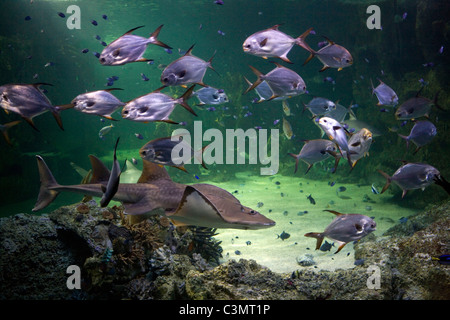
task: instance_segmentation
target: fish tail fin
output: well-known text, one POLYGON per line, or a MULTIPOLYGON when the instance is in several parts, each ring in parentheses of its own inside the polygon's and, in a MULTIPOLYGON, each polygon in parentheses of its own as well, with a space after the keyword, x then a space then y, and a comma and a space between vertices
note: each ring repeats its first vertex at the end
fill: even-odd
POLYGON ((6 141, 9 145, 13 145, 12 144, 9 137, 8 130, 12 127, 16 125, 22 121, 18 120, 17 121, 13 121, 5 124, 1 127, 1 131, 6 141))
POLYGON ((163 25, 160 25, 150 36, 149 40, 154 44, 168 49, 172 49, 172 47, 171 47, 157 39, 158 36, 163 25))
POLYGON ((299 156, 295 154, 291 153, 288 153, 289 155, 296 159, 295 168, 294 173, 296 173, 298 168, 299 158, 299 156))
POLYGON ((311 53, 315 51, 305 42, 306 37, 310 34, 310 33, 313 29, 313 27, 312 27, 307 30, 301 35, 295 39, 295 44, 302 47, 303 48, 311 53))
POLYGON ((207 63, 208 63, 208 68, 209 68, 216 72, 217 74, 217 72, 214 68, 213 66, 212 68, 212 61, 215 56, 217 52, 217 50, 215 50, 213 54, 210 59, 209 59, 207 63))
POLYGON ((438 98, 440 91, 438 91, 435 95, 433 102, 434 105, 439 109, 443 111, 446 111, 446 109, 445 109, 438 104, 438 98))
POLYGON ((406 140, 406 146, 408 150, 409 147, 409 140, 408 136, 406 136, 398 134, 398 136, 406 140))
POLYGON ((380 192, 381 194, 385 192, 389 186, 391 182, 391 180, 392 180, 390 176, 381 170, 379 168, 377 171, 381 174, 386 178, 386 183, 381 192, 380 192))
POLYGON ((59 127, 64 131, 64 130, 60 113, 62 109, 61 108, 57 106, 58 107, 53 108, 51 111, 59 127))
POLYGON ((197 115, 193 109, 187 104, 187 100, 189 99, 192 94, 195 85, 193 85, 180 97, 179 102, 179 104, 183 106, 183 107, 194 115, 197 116, 197 115))
POLYGON ((316 246, 316 250, 320 249, 322 243, 324 238, 323 234, 321 233, 310 232, 310 233, 303 234, 305 235, 303 236, 310 237, 318 239, 317 240, 316 246))
POLYGON ((263 74, 258 70, 252 66, 249 65, 249 66, 258 78, 257 79, 244 93, 245 94, 257 87, 258 85, 262 83, 263 79, 262 78, 263 74))
POLYGON ((310 54, 310 56, 304 61, 303 66, 305 65, 311 60, 315 57, 316 54, 313 50, 310 54))
POLYGON ((59 186, 52 174, 50 170, 41 156, 37 155, 36 156, 37 161, 40 179, 40 184, 41 182, 38 198, 32 211, 35 212, 44 208, 48 206, 57 196, 59 192, 55 190, 51 190, 51 188, 59 186))

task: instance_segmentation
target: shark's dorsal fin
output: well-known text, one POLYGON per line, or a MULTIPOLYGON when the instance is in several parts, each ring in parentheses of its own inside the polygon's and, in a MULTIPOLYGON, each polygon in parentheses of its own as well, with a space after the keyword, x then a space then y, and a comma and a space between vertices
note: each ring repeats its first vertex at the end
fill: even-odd
POLYGON ((163 179, 171 180, 169 175, 164 167, 160 167, 160 166, 147 160, 143 159, 143 170, 141 175, 138 181, 138 183, 149 183, 154 182, 158 180, 163 179))
POLYGON ((93 155, 89 155, 90 160, 92 168, 92 177, 90 181, 91 184, 98 183, 106 182, 109 180, 110 174, 110 170, 104 165, 102 161, 93 155))

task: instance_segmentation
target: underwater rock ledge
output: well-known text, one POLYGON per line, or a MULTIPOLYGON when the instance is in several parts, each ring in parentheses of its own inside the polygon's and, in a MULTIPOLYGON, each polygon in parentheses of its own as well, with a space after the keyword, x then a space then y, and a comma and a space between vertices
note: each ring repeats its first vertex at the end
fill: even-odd
POLYGON ((364 239, 355 245, 355 258, 362 263, 349 270, 322 271, 301 267, 291 274, 276 273, 252 260, 231 260, 219 265, 217 261, 220 243, 213 243, 211 232, 196 234, 189 229, 173 229, 166 218, 154 217, 132 225, 124 219, 121 207, 101 208, 93 201, 59 208, 51 213, 40 216, 22 214, 0 219, 0 300, 21 299, 234 299, 299 300, 322 299, 342 300, 371 299, 450 299, 450 268, 430 258, 448 253, 450 244, 450 200, 432 207, 408 219, 407 223, 397 225, 378 238, 372 237, 364 239), (69 265, 78 265, 81 270, 81 289, 69 290, 66 285, 69 275, 66 270, 69 265), (380 289, 368 288, 369 267, 377 267, 380 272, 380 289))

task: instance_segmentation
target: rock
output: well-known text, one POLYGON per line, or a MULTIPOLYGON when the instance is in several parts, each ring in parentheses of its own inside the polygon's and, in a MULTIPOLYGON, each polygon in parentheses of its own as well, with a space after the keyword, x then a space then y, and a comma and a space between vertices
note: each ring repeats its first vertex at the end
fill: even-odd
POLYGON ((296 260, 298 264, 305 267, 307 266, 311 266, 316 264, 316 263, 313 259, 313 255, 308 253, 297 258, 296 260))

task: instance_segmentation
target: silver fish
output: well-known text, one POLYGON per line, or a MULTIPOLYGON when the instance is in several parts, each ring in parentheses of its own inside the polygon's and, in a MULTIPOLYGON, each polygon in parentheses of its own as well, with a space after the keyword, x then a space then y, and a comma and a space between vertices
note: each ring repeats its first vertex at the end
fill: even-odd
POLYGON ((171 123, 176 123, 169 119, 169 117, 177 104, 182 105, 187 110, 196 116, 196 114, 187 103, 187 101, 191 95, 194 88, 192 85, 180 98, 176 99, 160 92, 164 87, 158 89, 146 95, 137 98, 127 103, 122 110, 122 118, 140 122, 157 121, 161 121, 171 123))
POLYGON ((310 52, 310 56, 306 60, 303 65, 307 64, 308 62, 316 56, 322 62, 324 66, 320 71, 321 72, 329 68, 337 68, 339 72, 345 67, 351 66, 353 63, 353 59, 349 51, 345 48, 337 44, 325 37, 328 42, 327 46, 321 48, 320 50, 316 51, 306 45, 305 48, 310 52))
POLYGON ((116 88, 110 88, 112 89, 101 90, 90 92, 84 93, 77 96, 71 102, 76 110, 88 114, 92 114, 100 116, 106 118, 110 120, 117 120, 113 118, 112 119, 112 115, 119 107, 126 105, 109 92, 116 90, 123 90, 116 88))
POLYGON ((16 121, 14 121, 3 124, 0 124, 0 130, 2 133, 4 137, 6 142, 10 145, 12 145, 12 144, 9 137, 8 130, 12 127, 20 123, 22 121, 18 120, 16 121))
POLYGON ((386 183, 381 192, 381 193, 385 192, 392 182, 396 184, 403 190, 402 199, 406 194, 408 190, 419 189, 423 190, 434 182, 434 179, 440 177, 440 173, 437 169, 430 165, 421 163, 408 163, 403 165, 391 176, 387 174, 380 170, 377 171, 386 178, 386 183))
POLYGON ((185 156, 184 151, 190 150, 190 159, 195 156, 206 170, 207 169, 202 160, 202 153, 206 147, 196 153, 189 144, 179 137, 175 136, 176 137, 167 137, 154 139, 145 144, 139 151, 139 153, 142 159, 158 164, 175 167, 186 172, 183 161, 185 156), (174 152, 174 148, 180 149, 180 152, 174 152), (174 157, 175 154, 178 157, 174 157))
POLYGON ((325 133, 326 133, 330 140, 335 141, 338 146, 342 155, 346 152, 347 159, 350 165, 353 166, 350 157, 351 153, 349 149, 346 133, 345 129, 339 122, 334 119, 327 117, 323 117, 319 119, 319 125, 325 133))
POLYGON ((214 54, 207 62, 195 56, 191 53, 194 46, 190 46, 192 47, 187 51, 185 55, 179 58, 168 65, 163 71, 161 75, 161 81, 164 86, 172 86, 192 84, 198 84, 203 86, 207 86, 203 82, 203 78, 206 72, 207 67, 214 70, 211 64, 214 57, 214 54))
POLYGON ((103 139, 104 135, 108 134, 114 126, 112 123, 111 125, 107 126, 104 127, 99 130, 99 138, 103 139))
POLYGON ((160 31, 163 25, 160 25, 151 35, 149 38, 133 35, 132 32, 144 26, 140 26, 132 29, 105 47, 100 55, 99 60, 102 65, 109 66, 115 66, 133 62, 154 61, 142 57, 146 50, 148 44, 153 44, 170 49, 172 48, 157 39, 160 31))
MULTIPOLYGON (((272 90, 265 80, 258 85, 254 88, 258 95, 260 99, 256 102, 258 103, 262 102, 262 101, 271 99, 273 95, 274 95, 272 90)), ((284 100, 288 98, 289 97, 284 96, 282 97, 278 97, 272 99, 274 100, 284 100)), ((253 82, 252 84, 245 76, 244 78, 249 86, 249 88, 253 86, 253 82)))
POLYGON ((306 90, 306 85, 303 79, 295 72, 274 62, 277 67, 265 75, 260 72, 255 68, 251 66, 250 67, 257 76, 257 80, 243 93, 245 94, 255 88, 259 85, 265 80, 274 94, 267 100, 271 100, 277 97, 291 97, 303 94, 306 90))
POLYGON ((327 114, 333 110, 336 109, 336 104, 333 102, 325 98, 319 97, 315 97, 306 105, 302 102, 304 106, 303 112, 307 108, 312 114, 314 116, 327 114))
POLYGON ((378 101, 379 101, 377 105, 380 106, 396 106, 398 103, 398 97, 394 90, 380 80, 379 79, 380 84, 375 88, 374 87, 371 78, 372 94, 376 94, 378 101))
POLYGON ((278 30, 279 25, 276 25, 266 30, 259 31, 253 34, 246 39, 243 44, 243 51, 253 55, 262 57, 266 59, 270 57, 277 57, 288 63, 293 63, 286 56, 295 44, 300 46, 305 47, 304 40, 313 28, 311 28, 304 32, 301 36, 294 38, 278 30))
POLYGON ((322 243, 324 238, 327 237, 338 242, 342 243, 338 248, 335 254, 342 250, 342 249, 347 243, 359 240, 376 230, 376 222, 371 218, 367 216, 359 214, 345 214, 330 210, 324 210, 332 213, 336 215, 336 217, 325 229, 322 233, 313 232, 307 233, 303 236, 317 238, 316 250, 320 249, 322 243))
POLYGON ((118 161, 116 155, 117 148, 120 137, 116 141, 114 152, 113 163, 109 178, 107 182, 106 186, 102 186, 103 195, 100 201, 101 207, 106 207, 117 192, 120 181, 121 169, 118 161))
POLYGON ((308 167, 305 173, 306 175, 315 163, 320 162, 328 158, 332 154, 336 154, 337 150, 336 144, 332 141, 323 139, 317 139, 313 140, 305 140, 305 143, 298 155, 291 153, 288 154, 296 159, 294 174, 297 172, 299 159, 305 162, 308 166, 308 167))
POLYGON ((395 115, 397 120, 406 120, 415 119, 423 116, 428 117, 430 113, 431 109, 433 105, 437 107, 442 110, 444 110, 438 105, 437 100, 439 92, 435 96, 434 101, 432 101, 424 97, 419 96, 419 93, 414 97, 406 101, 397 108, 395 115))
POLYGON ((39 131, 33 123, 33 118, 48 111, 52 113, 60 128, 63 130, 62 121, 60 115, 60 111, 66 108, 65 106, 53 106, 49 100, 39 88, 42 85, 51 85, 44 83, 37 83, 35 84, 9 84, 0 86, 0 106, 4 109, 7 114, 10 111, 18 114, 36 130, 39 131))
MULTIPOLYGON (((363 157, 368 156, 368 152, 370 148, 372 141, 372 134, 367 128, 363 128, 355 133, 348 139, 348 143, 350 155, 350 158, 352 162, 352 168, 355 166, 359 159, 363 157)), ((343 156, 347 158, 346 152, 343 152, 343 156)))
POLYGON ((219 105, 224 104, 229 102, 228 96, 226 94, 223 90, 221 90, 211 87, 204 87, 192 93, 199 99, 200 103, 199 104, 200 106, 205 105, 219 105))
POLYGON ((429 121, 418 121, 415 123, 408 136, 401 135, 399 134, 400 137, 406 140, 407 148, 409 147, 409 141, 412 141, 417 147, 414 154, 423 146, 429 143, 434 137, 437 133, 437 130, 434 124, 429 121))

